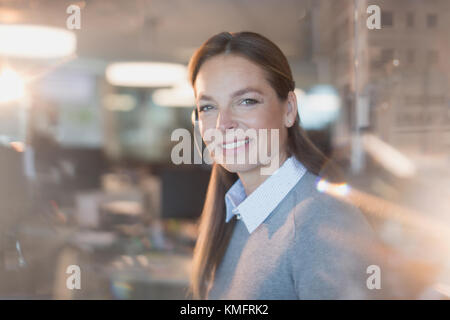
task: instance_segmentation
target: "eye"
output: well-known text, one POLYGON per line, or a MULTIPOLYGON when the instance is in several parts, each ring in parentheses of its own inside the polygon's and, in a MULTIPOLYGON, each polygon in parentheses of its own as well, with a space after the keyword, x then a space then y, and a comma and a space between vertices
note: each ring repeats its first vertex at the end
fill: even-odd
POLYGON ((257 103, 258 103, 258 101, 254 99, 246 98, 248 99, 243 99, 241 102, 241 104, 248 105, 253 105, 257 103))
POLYGON ((207 111, 212 109, 214 107, 210 105, 203 105, 205 106, 200 106, 199 108, 199 112, 207 111))

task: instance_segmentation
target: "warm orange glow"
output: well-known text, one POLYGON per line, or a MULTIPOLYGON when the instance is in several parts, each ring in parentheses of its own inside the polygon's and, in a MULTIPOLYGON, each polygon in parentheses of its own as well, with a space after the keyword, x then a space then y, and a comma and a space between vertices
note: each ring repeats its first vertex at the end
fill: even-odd
POLYGON ((15 101, 22 99, 25 95, 25 83, 22 77, 18 73, 13 70, 9 68, 5 68, 0 71, 0 103, 7 103, 15 101))
POLYGON ((19 22, 22 16, 22 14, 17 10, 9 9, 5 8, 0 10, 0 21, 3 23, 15 23, 19 22))
POLYGON ((369 214, 385 220, 391 219, 400 223, 403 225, 412 227, 418 230, 425 230, 432 236, 449 240, 450 244, 450 228, 443 224, 427 217, 420 213, 376 196, 364 192, 350 187, 345 184, 334 184, 322 179, 317 184, 316 188, 321 192, 323 192, 349 203, 355 205, 365 212, 369 214))
POLYGON ((19 141, 14 141, 16 142, 11 142, 10 144, 12 148, 18 152, 24 152, 25 148, 25 147, 24 143, 19 141))

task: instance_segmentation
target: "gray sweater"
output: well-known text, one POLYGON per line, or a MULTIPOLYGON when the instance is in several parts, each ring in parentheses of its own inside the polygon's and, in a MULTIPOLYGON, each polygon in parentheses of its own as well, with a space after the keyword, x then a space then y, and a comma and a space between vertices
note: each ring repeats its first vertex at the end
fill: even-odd
POLYGON ((215 275, 214 281, 208 295, 208 299, 368 299, 377 297, 377 289, 368 289, 366 282, 369 276, 366 269, 371 265, 378 265, 382 264, 372 254, 377 242, 373 231, 361 212, 355 207, 329 195, 317 191, 316 186, 317 176, 307 171, 294 187, 258 228, 250 234, 242 221, 237 219, 229 245, 215 275))

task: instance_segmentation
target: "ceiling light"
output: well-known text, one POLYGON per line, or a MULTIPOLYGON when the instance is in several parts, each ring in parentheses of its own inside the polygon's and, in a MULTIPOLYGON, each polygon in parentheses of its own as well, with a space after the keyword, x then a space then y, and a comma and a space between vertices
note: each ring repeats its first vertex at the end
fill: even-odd
POLYGON ((74 33, 67 30, 52 27, 32 25, 14 25, 0 25, 0 55, 3 55, 22 58, 58 58, 68 56, 74 54, 76 49, 76 38, 74 33))
POLYGON ((192 88, 186 80, 185 82, 178 84, 171 88, 167 89, 159 89, 154 92, 152 96, 153 102, 161 106, 174 107, 193 107, 195 104, 194 92, 193 92, 192 88))
POLYGON ((309 129, 319 130, 324 128, 331 123, 336 120, 339 114, 341 103, 339 95, 333 87, 325 85, 319 85, 314 87, 305 94, 296 93, 298 101, 298 109, 302 127, 309 129))
POLYGON ((138 87, 156 87, 171 86, 186 79, 187 75, 187 67, 181 64, 166 63, 152 62, 126 62, 122 63, 114 63, 108 66, 106 70, 106 79, 112 84, 117 86, 138 87))
POLYGON ((0 73, 0 103, 7 103, 19 100, 24 97, 25 93, 25 84, 23 79, 13 70, 9 68, 4 68, 0 73))

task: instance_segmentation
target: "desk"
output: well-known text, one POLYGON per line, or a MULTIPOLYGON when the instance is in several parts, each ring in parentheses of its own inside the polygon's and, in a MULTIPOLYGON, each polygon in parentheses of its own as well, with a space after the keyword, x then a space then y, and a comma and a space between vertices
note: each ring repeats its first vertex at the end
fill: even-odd
POLYGON ((167 251, 142 250, 142 247, 122 250, 127 246, 119 246, 122 249, 107 250, 86 247, 86 242, 80 242, 80 248, 69 246, 61 252, 56 273, 58 277, 55 281, 54 293, 56 299, 162 299, 166 300, 175 299, 186 299, 191 267, 191 255, 187 253, 179 253, 167 251), (81 290, 68 290, 66 286, 67 275, 65 271, 68 265, 79 265, 81 272, 81 290))
POLYGON ((167 300, 174 299, 185 299, 189 283, 189 278, 191 266, 191 256, 170 253, 155 252, 136 256, 123 256, 115 260, 106 270, 111 282, 111 289, 115 299, 163 299, 167 300))

